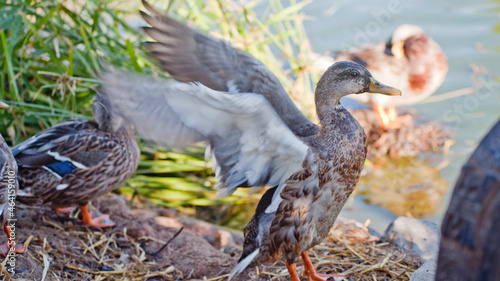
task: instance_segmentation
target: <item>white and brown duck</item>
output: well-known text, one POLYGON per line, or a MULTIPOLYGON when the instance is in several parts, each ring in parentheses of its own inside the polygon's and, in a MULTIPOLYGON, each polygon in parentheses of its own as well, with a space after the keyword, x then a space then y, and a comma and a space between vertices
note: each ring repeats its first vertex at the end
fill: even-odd
POLYGON ((325 276, 317 274, 308 257, 307 251, 325 239, 345 202, 355 187, 366 157, 366 136, 360 125, 339 102, 343 96, 368 92, 400 96, 400 91, 377 82, 365 68, 354 62, 338 62, 328 69, 316 85, 315 98, 319 125, 314 124, 298 110, 279 81, 266 66, 246 52, 232 48, 230 44, 204 35, 158 12, 143 2, 152 15, 142 14, 151 27, 145 30, 157 41, 148 44, 162 67, 177 81, 157 79, 110 70, 100 75, 103 89, 115 109, 131 123, 144 138, 169 147, 182 147, 200 141, 208 142, 207 152, 211 155, 220 195, 229 195, 239 187, 270 186, 258 205, 257 211, 246 228, 243 253, 231 276, 237 275, 250 266, 274 259, 284 259, 292 280, 300 280, 294 265, 300 255, 306 267, 304 274, 315 280, 325 280, 325 276))
POLYGON ((418 26, 406 24, 398 27, 387 42, 372 43, 348 49, 344 51, 336 52, 335 58, 314 55, 312 59, 320 70, 324 70, 335 61, 353 61, 359 63, 372 73, 380 82, 390 84, 404 92, 404 98, 397 98, 386 96, 361 95, 350 97, 356 100, 369 105, 373 107, 379 118, 379 123, 383 129, 391 128, 395 129, 400 128, 401 124, 394 107, 414 104, 423 100, 434 93, 444 81, 448 70, 447 59, 441 47, 418 26))

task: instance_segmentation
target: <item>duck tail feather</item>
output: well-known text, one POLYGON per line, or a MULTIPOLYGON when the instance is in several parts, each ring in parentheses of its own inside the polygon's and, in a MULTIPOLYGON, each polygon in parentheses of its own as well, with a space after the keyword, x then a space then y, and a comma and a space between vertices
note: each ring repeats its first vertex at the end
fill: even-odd
POLYGON ((216 198, 218 199, 226 197, 234 193, 236 189, 237 188, 232 188, 225 186, 217 186, 217 183, 215 189, 218 189, 216 194, 216 198))
POLYGON ((228 281, 229 281, 234 277, 241 273, 251 264, 254 259, 258 254, 259 253, 259 249, 257 249, 254 251, 242 260, 241 260, 237 263, 235 267, 231 273, 228 279, 228 281))

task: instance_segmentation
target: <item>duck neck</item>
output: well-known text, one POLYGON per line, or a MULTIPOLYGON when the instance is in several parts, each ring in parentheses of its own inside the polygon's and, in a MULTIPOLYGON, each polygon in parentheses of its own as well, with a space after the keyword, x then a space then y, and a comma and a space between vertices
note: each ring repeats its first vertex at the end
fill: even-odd
POLYGON ((331 127, 334 127, 338 125, 339 121, 339 119, 343 119, 345 114, 345 110, 343 106, 338 102, 337 103, 328 108, 326 108, 322 110, 317 113, 321 129, 322 128, 328 128, 327 131, 331 129, 331 127))
POLYGON ((315 102, 317 113, 318 119, 321 126, 322 127, 330 125, 336 118, 336 116, 343 108, 339 101, 340 97, 325 91, 321 91, 321 89, 317 88, 315 96, 315 102))

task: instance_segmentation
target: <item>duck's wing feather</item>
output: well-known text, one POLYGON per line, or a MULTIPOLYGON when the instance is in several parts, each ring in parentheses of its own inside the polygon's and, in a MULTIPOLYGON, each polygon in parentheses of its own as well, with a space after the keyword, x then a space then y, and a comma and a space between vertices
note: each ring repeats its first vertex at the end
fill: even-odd
MULTIPOLYGON (((292 175, 284 184, 280 193, 280 198, 274 199, 278 202, 273 202, 268 208, 269 209, 278 203, 279 205, 270 210, 266 210, 266 212, 272 211, 276 213, 269 229, 270 241, 271 241, 269 251, 271 255, 276 255, 282 248, 289 255, 299 255, 296 247, 301 231, 306 231, 303 229, 297 229, 295 225, 297 221, 309 219, 308 216, 314 215, 313 202, 317 201, 319 196, 319 168, 314 154, 309 153, 304 163, 304 168, 292 175)), ((289 259, 293 256, 286 256, 289 259)))
POLYGON ((148 42, 147 44, 152 54, 158 61, 160 66, 179 82, 199 82, 212 89, 234 93, 256 93, 266 97, 279 115, 294 133, 300 136, 308 136, 316 133, 318 129, 295 105, 276 76, 261 62, 247 52, 233 48, 229 43, 206 36, 192 29, 153 9, 147 2, 143 1, 144 5, 154 16, 141 12, 142 16, 151 26, 144 29, 157 42, 148 42))
POLYGON ((296 170, 300 169, 308 148, 282 121, 269 103, 263 96, 249 93, 235 94, 213 90, 199 83, 185 83, 155 80, 150 77, 141 77, 123 73, 110 72, 100 74, 103 84, 101 93, 108 96, 114 109, 135 126, 140 135, 149 140, 172 147, 182 147, 200 141, 208 141, 213 158, 214 170, 218 179, 219 195, 224 196, 231 194, 239 186, 253 186, 278 185, 296 170))
POLYGON ((17 172, 17 165, 10 149, 3 138, 1 134, 0 136, 0 168, 2 172, 0 176, 0 177, 11 171, 15 173, 17 172))
POLYGON ((27 167, 43 167, 61 177, 71 172, 75 169, 86 169, 97 165, 107 158, 115 140, 108 133, 99 131, 96 123, 81 119, 68 119, 50 128, 45 130, 13 148, 12 152, 20 166, 27 167))

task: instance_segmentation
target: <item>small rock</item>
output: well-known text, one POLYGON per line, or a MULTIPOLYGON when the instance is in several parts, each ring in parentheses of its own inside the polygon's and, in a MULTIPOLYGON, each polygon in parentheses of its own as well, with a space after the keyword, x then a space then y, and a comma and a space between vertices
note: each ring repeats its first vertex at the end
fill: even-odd
POLYGON ((179 228, 183 227, 183 224, 176 219, 167 217, 159 216, 157 217, 155 217, 155 222, 160 225, 162 226, 175 228, 179 228))
POLYGON ((436 272, 437 264, 437 256, 434 256, 428 260, 413 273, 410 279, 410 281, 427 281, 434 280, 436 272))
POLYGON ((107 194, 98 199, 98 203, 93 206, 98 206, 100 211, 105 214, 111 214, 118 215, 124 218, 129 218, 132 216, 132 212, 130 210, 127 205, 127 199, 123 196, 119 196, 112 194, 107 194))
POLYGON ((420 257, 424 262, 437 255, 440 237, 440 233, 437 224, 428 221, 405 217, 397 217, 388 227, 384 235, 384 240, 392 243, 398 247, 406 250, 410 250, 414 252, 416 256, 420 257))
POLYGON ((163 208, 159 210, 159 215, 165 217, 169 217, 173 218, 179 216, 179 213, 176 209, 171 207, 172 208, 163 208))
POLYGON ((123 237, 118 237, 120 238, 115 239, 115 241, 120 248, 128 248, 132 246, 132 242, 131 244, 127 239, 123 237))
POLYGON ((224 248, 226 247, 235 246, 236 244, 231 233, 225 230, 218 230, 218 231, 215 237, 215 242, 214 240, 213 246, 218 249, 224 248))
POLYGON ((152 222, 150 221, 146 221, 143 225, 135 227, 131 227, 127 228, 127 230, 126 234, 130 237, 137 240, 143 237, 152 236, 151 234, 155 231, 151 226, 152 222))

